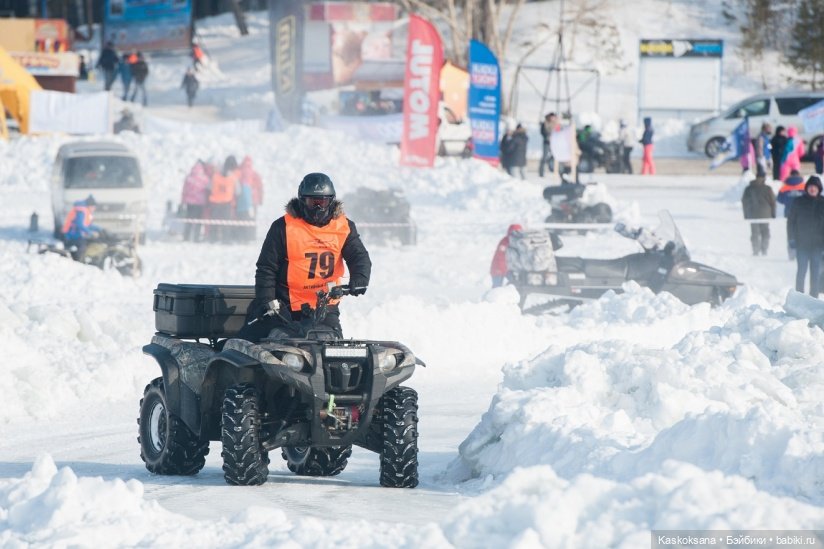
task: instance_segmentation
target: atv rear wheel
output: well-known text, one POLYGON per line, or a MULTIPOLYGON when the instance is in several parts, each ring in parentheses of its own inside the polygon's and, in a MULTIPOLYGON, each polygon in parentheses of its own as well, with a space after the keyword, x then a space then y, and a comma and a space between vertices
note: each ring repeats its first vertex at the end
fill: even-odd
POLYGON ((299 476, 334 476, 343 471, 347 464, 353 448, 349 445, 338 447, 283 447, 282 456, 287 462, 288 469, 299 476))
POLYGON ((417 432, 418 416, 417 394, 415 390, 405 387, 395 387, 382 396, 378 405, 381 414, 382 428, 382 449, 380 453, 380 486, 396 488, 413 488, 418 485, 417 432))
POLYGON ((259 485, 266 482, 268 475, 268 455, 261 445, 260 436, 260 395, 252 384, 239 384, 226 389, 222 406, 222 419, 221 434, 224 477, 229 485, 259 485))
POLYGON ((205 457, 209 451, 209 441, 202 441, 177 417, 171 413, 167 404, 163 379, 157 377, 145 388, 143 397, 140 402, 139 433, 138 440, 141 448, 140 455, 149 471, 156 474, 169 475, 195 475, 205 466, 205 457))

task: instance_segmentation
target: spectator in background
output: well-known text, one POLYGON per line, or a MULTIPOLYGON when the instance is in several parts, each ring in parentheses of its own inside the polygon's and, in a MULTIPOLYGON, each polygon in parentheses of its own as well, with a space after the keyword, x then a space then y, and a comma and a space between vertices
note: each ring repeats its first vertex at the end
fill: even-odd
POLYGON ((773 180, 784 181, 781 177, 781 165, 785 147, 787 142, 787 138, 784 126, 777 126, 775 130, 775 135, 770 139, 771 146, 773 180))
POLYGON ((809 266, 810 280, 809 294, 813 297, 818 297, 821 259, 824 252, 824 201, 821 197, 822 183, 818 176, 813 175, 808 178, 805 187, 805 194, 794 200, 788 221, 787 229, 790 240, 795 243, 797 264, 796 283, 796 291, 804 292, 806 273, 809 266))
POLYGON ((630 128, 622 118, 619 123, 619 141, 621 145, 622 156, 621 157, 621 173, 633 174, 633 171, 630 158, 631 152, 636 142, 636 136, 633 130, 630 128))
POLYGON ((525 128, 521 124, 517 124, 515 130, 509 134, 504 138, 506 143, 502 143, 502 153, 507 156, 508 160, 505 167, 509 175, 513 175, 513 168, 518 168, 520 179, 525 180, 526 155, 527 151, 528 139, 525 128))
POLYGON ((513 224, 508 227, 507 234, 499 242, 494 253, 490 269, 490 273, 492 280, 492 287, 494 288, 502 286, 508 270, 506 259, 506 252, 509 245, 509 239, 513 232, 524 230, 520 224, 513 224))
POLYGON ((550 173, 554 171, 554 159, 551 151, 550 142, 551 135, 557 125, 557 117, 554 112, 546 115, 544 120, 540 126, 540 130, 543 140, 543 145, 542 156, 539 165, 539 177, 543 177, 545 167, 549 169, 550 173))
POLYGON ((206 57, 204 52, 200 45, 196 42, 192 42, 191 52, 192 61, 194 69, 204 65, 205 57, 206 57))
POLYGON ((136 61, 130 66, 131 70, 131 74, 134 81, 134 89, 130 101, 134 102, 139 91, 142 95, 142 105, 147 106, 147 95, 145 86, 145 82, 149 73, 148 65, 142 53, 143 52, 136 52, 136 61))
POLYGON ((762 124, 761 130, 755 141, 754 149, 756 162, 765 175, 772 173, 772 147, 770 139, 772 132, 772 128, 770 124, 766 122, 762 124))
POLYGON ((644 127, 644 131, 640 142, 643 147, 642 169, 641 172, 642 175, 655 175, 655 167, 653 157, 653 137, 654 131, 652 125, 652 121, 651 117, 646 117, 643 119, 644 127))
POLYGON ((184 240, 197 242, 201 241, 202 224, 191 221, 204 218, 209 196, 210 177, 206 169, 205 162, 199 159, 185 179, 182 190, 181 203, 184 207, 184 215, 186 219, 183 235, 184 240))
POLYGON ((815 169, 815 173, 820 176, 824 171, 824 139, 818 139, 818 140, 813 151, 813 158, 815 169))
POLYGON ((85 56, 81 54, 79 57, 79 72, 78 76, 79 80, 88 80, 88 68, 87 68, 85 56))
POLYGON ((739 159, 742 169, 742 173, 748 172, 754 168, 755 160, 755 149, 752 141, 747 138, 747 149, 745 153, 741 155, 739 159))
POLYGON ((792 126, 787 131, 787 141, 783 151, 780 175, 782 181, 787 178, 793 169, 801 171, 801 159, 805 153, 803 141, 798 134, 796 127, 792 126))
MULTIPOLYGON (((804 179, 800 174, 798 170, 793 170, 780 189, 777 198, 777 202, 784 205, 784 215, 785 219, 789 218, 792 205, 794 200, 805 194, 804 186, 805 187, 804 179)), ((796 259, 796 252, 794 243, 789 239, 789 230, 787 231, 788 239, 787 245, 788 249, 788 256, 790 260, 796 259)))
MULTIPOLYGON (((234 201, 237 180, 239 176, 237 162, 234 156, 230 155, 226 158, 221 172, 216 172, 212 175, 209 198, 210 219, 221 221, 230 219, 232 212, 232 205, 234 201)), ((225 236, 231 232, 225 230, 226 226, 219 224, 215 224, 210 227, 209 240, 213 242, 225 240, 225 236)))
POLYGON ((131 65, 137 61, 137 55, 133 50, 130 54, 124 53, 119 66, 119 73, 123 88, 122 100, 126 102, 131 85, 132 77, 132 72, 131 65))
MULTIPOLYGON (((742 203, 744 218, 748 220, 774 218, 776 214, 776 197, 771 187, 766 184, 766 177, 761 169, 758 174, 747 186, 742 197, 742 203)), ((769 222, 751 223, 751 240, 753 255, 767 255, 770 237, 769 222)))
POLYGON ((185 91, 187 99, 187 103, 189 107, 192 107, 194 99, 199 87, 199 82, 192 67, 189 67, 186 71, 181 86, 185 91))
POLYGON ((251 157, 247 155, 243 159, 240 166, 240 179, 244 184, 249 185, 252 191, 252 196, 254 208, 254 215, 256 216, 257 209, 262 205, 263 199, 263 187, 262 180, 260 176, 253 166, 251 157))
POLYGON ((119 63, 117 54, 111 41, 108 41, 102 50, 95 66, 103 70, 104 76, 104 87, 106 91, 110 90, 115 79, 117 67, 119 63))

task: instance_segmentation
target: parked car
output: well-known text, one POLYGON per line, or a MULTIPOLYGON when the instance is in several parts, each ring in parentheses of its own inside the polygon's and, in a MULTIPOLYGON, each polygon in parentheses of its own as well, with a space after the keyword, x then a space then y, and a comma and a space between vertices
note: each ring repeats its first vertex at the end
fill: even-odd
POLYGON ((808 150, 813 150, 822 137, 821 133, 809 134, 804 132, 802 121, 798 115, 799 111, 824 99, 824 92, 793 91, 757 94, 737 103, 719 115, 709 117, 691 126, 688 142, 689 151, 699 152, 703 151, 708 157, 714 157, 723 145, 726 139, 746 115, 749 119, 749 128, 752 139, 757 136, 763 123, 768 121, 774 128, 780 125, 785 127, 796 126, 805 142, 808 142, 808 150))
POLYGON ((61 239, 63 220, 75 202, 93 194, 97 205, 93 221, 112 235, 125 237, 136 236, 142 241, 144 237, 147 211, 147 197, 137 156, 122 144, 102 141, 64 143, 58 151, 53 167, 51 188, 54 223, 54 236, 61 239))

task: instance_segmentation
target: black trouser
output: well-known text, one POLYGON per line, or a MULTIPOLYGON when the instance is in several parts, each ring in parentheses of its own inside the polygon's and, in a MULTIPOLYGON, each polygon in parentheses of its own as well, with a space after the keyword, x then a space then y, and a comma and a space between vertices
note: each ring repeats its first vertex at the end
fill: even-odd
POLYGON ((809 264, 810 276, 810 289, 809 294, 813 297, 818 297, 819 289, 819 281, 821 261, 824 249, 818 248, 808 249, 802 248, 798 248, 796 257, 797 263, 796 286, 796 290, 803 293, 807 269, 809 264))
POLYGON ((633 148, 628 146, 623 146, 622 155, 622 173, 632 174, 633 171, 630 159, 631 152, 633 148))
POLYGON ((756 255, 761 254, 766 256, 770 239, 770 231, 768 223, 751 223, 751 239, 753 254, 756 255))
POLYGON ((545 165, 551 173, 554 169, 554 158, 552 155, 549 142, 543 142, 543 148, 542 157, 539 166, 539 177, 543 177, 545 165))
MULTIPOLYGON (((228 220, 231 213, 231 203, 212 203, 210 206, 210 218, 213 220, 228 220)), ((227 225, 215 224, 211 224, 209 227, 209 241, 214 242, 227 240, 227 235, 231 234, 227 225)))
MULTIPOLYGON (((184 232, 183 236, 185 241, 193 240, 198 243, 201 239, 201 235, 202 223, 186 222, 184 228, 184 232)), ((186 204, 186 219, 202 219, 204 210, 204 205, 186 204)))

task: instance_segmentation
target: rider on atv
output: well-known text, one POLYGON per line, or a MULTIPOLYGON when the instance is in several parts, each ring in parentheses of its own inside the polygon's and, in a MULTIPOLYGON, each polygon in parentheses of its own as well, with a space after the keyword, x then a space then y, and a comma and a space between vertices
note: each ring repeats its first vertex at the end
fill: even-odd
MULTIPOLYGON (((289 311, 292 320, 299 321, 310 313, 316 302, 318 290, 326 290, 330 283, 338 285, 344 272, 344 260, 349 271, 349 295, 361 295, 365 293, 370 279, 371 261, 353 222, 346 217, 338 200, 331 179, 324 173, 310 173, 305 176, 299 185, 297 197, 290 200, 286 207, 286 214, 273 222, 264 241, 256 266, 255 283, 255 298, 248 309, 247 318, 249 323, 237 337, 258 343, 275 328, 282 327, 283 321, 276 315, 266 314, 273 300, 277 302, 281 311, 289 311)), ((330 301, 323 321, 338 337, 342 337, 337 298, 330 301)))

